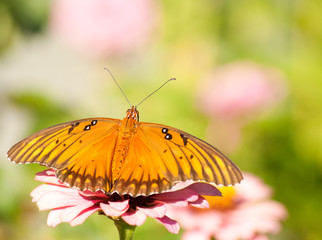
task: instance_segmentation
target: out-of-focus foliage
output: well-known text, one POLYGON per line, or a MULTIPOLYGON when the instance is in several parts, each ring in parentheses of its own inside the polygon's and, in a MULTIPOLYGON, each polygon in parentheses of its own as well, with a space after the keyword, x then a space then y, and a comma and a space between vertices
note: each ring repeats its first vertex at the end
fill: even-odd
MULTIPOLYGON (((274 188, 274 198, 284 204, 290 213, 283 226, 282 231, 271 239, 301 239, 316 240, 322 238, 322 230, 320 222, 322 193, 319 189, 322 182, 322 71, 322 25, 322 1, 278 0, 269 1, 259 0, 234 1, 230 0, 170 1, 157 1, 154 9, 159 15, 150 40, 136 51, 120 56, 107 55, 98 59, 77 52, 70 46, 57 38, 50 28, 50 15, 54 1, 23 0, 18 1, 0 0, 0 192, 0 239, 8 240, 25 239, 117 239, 117 233, 112 221, 98 215, 92 216, 82 225, 74 228, 64 224, 53 229, 46 226, 46 212, 39 212, 28 194, 39 184, 33 180, 34 174, 43 168, 35 165, 15 165, 7 160, 5 154, 11 145, 37 130, 62 122, 80 118, 100 116, 122 118, 128 106, 119 90, 103 68, 109 67, 131 101, 135 104, 169 78, 176 77, 178 81, 170 83, 139 107, 141 121, 158 122, 179 128, 204 139, 209 135, 217 135, 206 131, 213 122, 199 110, 196 101, 197 91, 203 78, 216 67, 229 63, 244 60, 250 61, 276 69, 284 74, 287 84, 288 94, 286 99, 257 118, 242 126, 241 139, 237 149, 229 155, 241 169, 257 175, 274 188)), ((150 220, 136 230, 135 239, 180 239, 180 235, 171 235, 159 224, 150 220)), ((121 19, 114 24, 121 24, 121 19)))
POLYGON ((41 2, 34 0, 23 1, 23 0, 12 1, 4 0, 0 0, 0 53, 6 49, 15 39, 21 33, 25 35, 25 38, 28 34, 30 36, 34 34, 41 33, 46 26, 49 6, 49 0, 41 1, 41 2))

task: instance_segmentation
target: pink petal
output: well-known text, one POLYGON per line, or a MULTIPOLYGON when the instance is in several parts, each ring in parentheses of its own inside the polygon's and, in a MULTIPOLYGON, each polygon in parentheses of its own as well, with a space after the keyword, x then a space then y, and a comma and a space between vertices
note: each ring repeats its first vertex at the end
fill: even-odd
POLYGON ((194 202, 190 202, 189 205, 199 208, 209 208, 209 204, 205 198, 201 196, 199 196, 198 200, 197 200, 194 202))
POLYGON ((171 189, 171 191, 159 194, 153 195, 152 197, 157 200, 169 203, 173 201, 181 201, 194 202, 198 200, 198 195, 219 196, 221 196, 221 192, 214 186, 210 184, 201 182, 193 183, 191 185, 191 181, 187 181, 185 182, 179 183, 175 185, 176 186, 171 189), (180 189, 181 187, 186 187, 181 189, 180 189), (179 190, 175 190, 175 189, 179 189, 179 190))
POLYGON ((56 227, 59 224, 63 222, 60 217, 60 212, 61 214, 62 209, 57 209, 55 210, 51 210, 48 215, 47 221, 47 225, 52 227, 56 227))
POLYGON ((148 216, 139 211, 132 210, 129 212, 127 212, 122 215, 122 219, 126 222, 131 225, 135 225, 138 226, 142 225, 145 221, 147 217, 148 216))
POLYGON ((35 178, 43 176, 55 176, 55 171, 52 169, 45 169, 44 171, 40 172, 37 173, 35 178))
POLYGON ((251 239, 253 240, 269 240, 269 238, 265 235, 260 235, 258 234, 251 239))
POLYGON ((189 205, 187 201, 168 201, 164 202, 166 201, 161 201, 160 203, 174 207, 187 207, 189 205))
POLYGON ((180 228, 179 224, 174 220, 173 220, 166 216, 161 217, 163 218, 155 218, 159 221, 166 227, 169 232, 176 234, 179 232, 180 228))
POLYGON ((47 169, 43 171, 36 174, 35 179, 35 180, 40 181, 46 183, 58 185, 63 185, 61 181, 55 176, 55 171, 51 169, 47 169))
POLYGON ((206 233, 200 231, 194 230, 190 231, 185 231, 182 236, 182 240, 209 240, 210 238, 210 236, 206 233))
POLYGON ((68 193, 72 193, 76 195, 77 194, 77 190, 75 189, 68 188, 56 185, 47 184, 43 184, 37 187, 31 192, 31 196, 33 197, 33 202, 35 202, 37 201, 44 195, 51 192, 57 192, 68 193))
MULTIPOLYGON (((64 207, 69 206, 73 206, 84 203, 85 202, 89 202, 89 201, 85 199, 78 194, 78 190, 70 188, 66 188, 53 185, 48 185, 44 184, 34 189, 38 191, 34 195, 39 198, 37 199, 38 198, 33 199, 34 203, 36 201, 38 206, 40 210, 44 210, 64 207), (40 192, 44 192, 41 196, 40 192)), ((92 204, 92 205, 99 201, 100 200, 89 200, 92 204)))
POLYGON ((248 173, 243 173, 244 177, 244 181, 240 184, 238 184, 235 188, 238 193, 239 193, 240 197, 243 201, 252 201, 254 202, 263 200, 271 197, 272 195, 272 188, 264 183, 263 180, 256 176, 252 174, 248 173), (254 189, 250 192, 249 189, 254 189))
POLYGON ((30 193, 32 194, 30 194, 32 198, 32 202, 37 202, 40 198, 42 195, 46 193, 46 191, 43 191, 43 185, 41 185, 37 187, 30 193))
POLYGON ((194 183, 188 186, 187 189, 189 189, 193 190, 196 194, 200 195, 211 196, 222 196, 221 192, 214 186, 208 183, 198 182, 196 183, 194 183))
MULTIPOLYGON (((192 208, 191 207, 187 208, 177 208, 169 207, 167 214, 170 217, 178 221, 179 222, 181 227, 182 227, 186 230, 193 230, 198 229, 198 231, 200 231, 210 235, 210 234, 219 230, 224 226, 223 222, 221 218, 222 215, 215 212, 211 210, 203 211, 196 211, 192 208)), ((227 213, 227 218, 229 215, 229 213, 227 213)))
POLYGON ((165 205, 163 204, 158 204, 153 207, 148 208, 138 207, 137 208, 138 210, 142 212, 149 217, 156 218, 162 218, 166 213, 167 209, 165 205))
POLYGON ((109 198, 106 194, 101 191, 97 190, 99 191, 93 192, 89 190, 84 190, 86 191, 79 191, 79 194, 85 197, 86 198, 96 198, 107 199, 109 198))
POLYGON ((98 211, 99 211, 99 208, 94 207, 89 209, 88 209, 85 211, 84 211, 72 220, 70 223, 71 226, 74 226, 82 224, 89 216, 98 211))
POLYGON ((67 208, 57 209, 51 210, 48 215, 47 221, 47 225, 52 227, 56 227, 59 224, 65 222, 69 222, 71 226, 75 226, 83 223, 90 215, 99 210, 100 209, 96 207, 92 207, 81 212, 75 217, 73 219, 66 217, 68 218, 63 219, 62 217, 63 213, 66 209, 67 208))
POLYGON ((109 202, 110 206, 115 209, 120 211, 127 210, 129 206, 129 200, 125 200, 123 201, 113 202, 109 202))
POLYGON ((185 201, 192 202, 197 200, 198 199, 198 195, 192 190, 186 188, 177 191, 171 192, 167 192, 159 194, 154 195, 151 197, 157 200, 165 202, 178 201, 185 201))
MULTIPOLYGON (((87 210, 93 206, 93 203, 89 201, 87 202, 82 202, 82 203, 72 207, 64 208, 61 212, 61 213, 60 217, 63 222, 70 222, 79 215, 83 212, 87 211, 87 210)), ((94 207, 95 209, 99 207, 94 207)))
POLYGON ((172 191, 177 191, 185 188, 194 183, 196 182, 192 180, 187 180, 185 181, 181 181, 175 184, 169 191, 174 192, 172 191))
POLYGON ((101 209, 104 211, 105 215, 110 216, 116 217, 120 216, 125 213, 128 209, 129 207, 129 203, 128 205, 129 200, 124 200, 126 201, 115 203, 117 202, 113 202, 105 203, 101 202, 100 205, 101 209))
POLYGON ((35 197, 51 192, 72 193, 76 195, 78 195, 78 190, 73 188, 69 188, 62 186, 55 185, 49 184, 43 184, 36 187, 31 193, 32 198, 35 194, 35 197))

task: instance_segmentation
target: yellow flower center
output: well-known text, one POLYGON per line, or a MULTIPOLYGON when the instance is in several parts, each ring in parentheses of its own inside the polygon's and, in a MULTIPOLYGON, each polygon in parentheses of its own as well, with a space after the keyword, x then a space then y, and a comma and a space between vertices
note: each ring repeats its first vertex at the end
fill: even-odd
POLYGON ((235 207, 235 200, 234 202, 236 195, 235 189, 231 186, 227 187, 217 187, 221 192, 222 193, 222 197, 218 196, 202 196, 208 201, 209 205, 209 209, 213 209, 222 210, 222 211, 231 209, 235 207))

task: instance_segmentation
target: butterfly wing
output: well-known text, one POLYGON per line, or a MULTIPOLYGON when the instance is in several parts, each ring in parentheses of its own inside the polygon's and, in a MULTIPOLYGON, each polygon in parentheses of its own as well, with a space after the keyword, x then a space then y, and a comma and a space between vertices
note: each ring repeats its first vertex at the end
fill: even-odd
POLYGON ((111 162, 113 158, 114 149, 116 142, 118 129, 120 124, 120 120, 107 118, 89 118, 56 125, 40 131, 24 139, 13 146, 8 153, 8 158, 15 163, 38 163, 56 169, 56 175, 62 181, 81 190, 89 189, 93 191, 100 189, 109 193, 111 186, 111 162))
POLYGON ((171 188, 175 182, 189 179, 206 181, 226 185, 231 185, 241 181, 242 175, 238 168, 226 157, 215 148, 203 141, 189 134, 174 128, 152 123, 138 123, 132 139, 130 140, 124 163, 118 178, 114 180, 114 174, 112 168, 112 163, 119 136, 121 121, 116 119, 104 118, 91 118, 60 124, 38 132, 14 145, 8 152, 8 158, 15 163, 38 163, 56 169, 56 176, 62 181, 81 190, 88 189, 92 191, 102 190, 108 193, 117 192, 121 194, 142 195, 149 195, 153 193, 159 193, 171 188))
MULTIPOLYGON (((157 151, 147 140, 143 134, 142 130, 138 127, 136 133, 131 141, 126 159, 125 160, 124 166, 121 171, 119 178, 115 182, 112 191, 116 191, 120 194, 129 194, 133 196, 140 195, 149 195, 155 193, 160 193, 172 187, 173 182, 168 179, 160 169, 160 164, 163 163, 159 153, 157 151)), ((154 141, 156 139, 151 139, 154 141)))
POLYGON ((141 141, 147 144, 149 151, 152 155, 148 158, 151 169, 154 168, 154 174, 150 181, 157 181, 161 180, 159 188, 167 188, 171 185, 170 183, 176 181, 181 181, 189 179, 196 180, 202 180, 215 183, 219 185, 233 185, 240 182, 243 179, 242 174, 236 165, 218 150, 209 144, 200 139, 178 129, 158 124, 146 123, 140 123, 138 130, 138 135, 141 141), (162 179, 167 179, 168 183, 167 183, 162 179))

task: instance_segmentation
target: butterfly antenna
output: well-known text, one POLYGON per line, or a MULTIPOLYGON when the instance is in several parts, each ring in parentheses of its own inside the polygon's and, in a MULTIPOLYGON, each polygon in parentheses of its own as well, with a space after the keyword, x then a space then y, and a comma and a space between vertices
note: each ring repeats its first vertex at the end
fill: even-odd
POLYGON ((130 107, 132 107, 132 106, 129 100, 125 94, 122 89, 117 82, 114 76, 110 70, 106 67, 105 66, 104 70, 108 71, 114 81, 118 87, 121 91, 123 95, 127 101, 130 107))
POLYGON ((157 89, 150 94, 146 97, 138 104, 135 106, 137 107, 148 98, 160 89, 170 81, 175 80, 176 80, 176 78, 172 78, 168 80, 164 83, 157 89))

